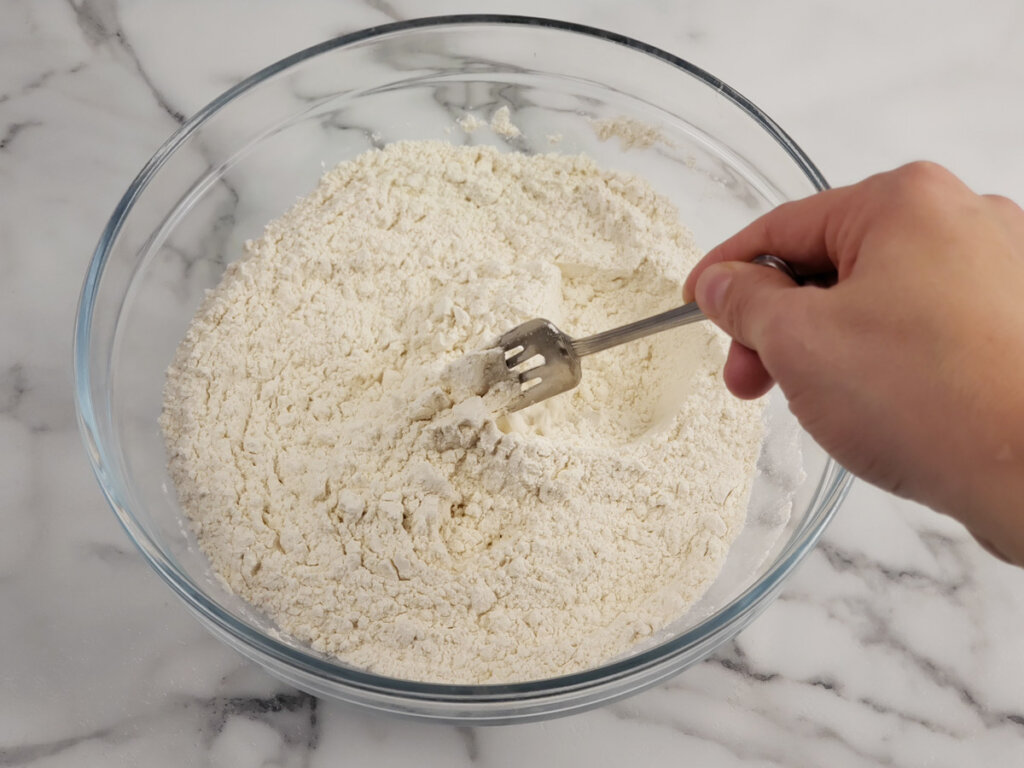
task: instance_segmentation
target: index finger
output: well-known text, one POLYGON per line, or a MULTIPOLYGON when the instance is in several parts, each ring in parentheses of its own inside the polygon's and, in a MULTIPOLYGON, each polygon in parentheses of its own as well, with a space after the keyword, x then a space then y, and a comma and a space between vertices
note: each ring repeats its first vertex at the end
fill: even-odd
POLYGON ((684 300, 691 301, 697 278, 709 265, 724 261, 749 261, 761 254, 775 255, 790 263, 799 273, 812 274, 833 270, 837 266, 831 252, 835 239, 835 231, 846 211, 855 187, 843 187, 823 191, 802 199, 781 204, 711 250, 701 259, 688 276, 684 284, 684 300))

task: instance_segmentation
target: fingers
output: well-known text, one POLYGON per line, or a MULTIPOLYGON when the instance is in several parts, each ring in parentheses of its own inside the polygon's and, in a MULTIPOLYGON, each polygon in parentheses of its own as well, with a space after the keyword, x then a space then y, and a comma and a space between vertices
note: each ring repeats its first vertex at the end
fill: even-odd
MULTIPOLYGON (((786 260, 800 273, 809 274, 837 271, 840 279, 844 279, 857 255, 864 232, 884 217, 901 216, 902 203, 921 198, 923 191, 931 190, 933 194, 970 193, 961 181, 939 165, 918 161, 872 176, 854 185, 827 190, 799 200, 788 202, 778 206, 708 252, 694 268, 684 284, 684 300, 691 299, 700 274, 710 265, 725 261, 749 261, 761 254, 770 254, 786 260)), ((1008 208, 1006 202, 996 203, 1003 209, 1008 208)))
MULTIPOLYGON (((759 350, 773 329, 784 324, 784 316, 787 306, 798 299, 804 289, 798 288, 788 277, 777 270, 743 262, 729 261, 710 265, 702 272, 695 286, 696 299, 703 312, 717 325, 741 344, 751 350, 759 350)), ((735 363, 739 366, 747 363, 735 363)))
POLYGON ((765 368, 758 354, 752 350, 733 340, 730 347, 729 354, 723 370, 723 379, 730 392, 737 397, 743 399, 755 399, 767 393, 774 384, 774 380, 765 368))
POLYGON ((830 256, 834 231, 840 228, 843 218, 848 214, 851 197, 857 193, 857 187, 845 187, 825 191, 800 200, 784 203, 756 220, 739 232, 708 252, 692 271, 684 284, 684 301, 694 297, 694 289, 701 274, 710 265, 726 261, 749 261, 761 254, 771 254, 787 260, 800 272, 809 274, 829 271, 837 267, 830 256))

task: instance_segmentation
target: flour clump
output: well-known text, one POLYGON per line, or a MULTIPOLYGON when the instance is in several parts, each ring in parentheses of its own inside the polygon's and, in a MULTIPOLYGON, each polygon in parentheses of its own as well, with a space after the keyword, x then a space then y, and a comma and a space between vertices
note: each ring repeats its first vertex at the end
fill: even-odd
POLYGON ((733 399, 719 379, 727 341, 710 323, 668 332, 586 358, 580 387, 527 410, 504 413, 518 386, 493 345, 497 335, 532 317, 545 317, 578 337, 678 305, 683 279, 700 254, 672 206, 639 178, 602 170, 584 156, 529 155, 433 142, 401 142, 360 156, 328 172, 314 190, 251 242, 198 310, 168 372, 162 421, 176 491, 202 548, 227 584, 293 636, 347 662, 391 677, 452 683, 498 683, 543 678, 586 669, 619 655, 680 616, 712 583, 741 527, 763 433, 761 405, 733 399))

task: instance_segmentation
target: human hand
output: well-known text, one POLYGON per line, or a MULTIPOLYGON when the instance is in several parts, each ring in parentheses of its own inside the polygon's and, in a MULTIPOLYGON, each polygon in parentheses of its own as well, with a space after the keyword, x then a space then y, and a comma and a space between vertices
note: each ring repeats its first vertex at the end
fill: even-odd
POLYGON ((851 472, 887 490, 914 499, 959 519, 985 547, 1005 559, 1024 566, 1024 211, 1004 197, 976 195, 949 172, 931 163, 917 163, 778 207, 708 253, 687 278, 684 299, 695 297, 705 314, 734 338, 723 374, 727 387, 740 398, 759 397, 777 381, 796 417, 820 445, 851 472), (804 274, 834 270, 839 278, 833 287, 797 287, 781 272, 746 263, 763 252, 783 258, 804 274))

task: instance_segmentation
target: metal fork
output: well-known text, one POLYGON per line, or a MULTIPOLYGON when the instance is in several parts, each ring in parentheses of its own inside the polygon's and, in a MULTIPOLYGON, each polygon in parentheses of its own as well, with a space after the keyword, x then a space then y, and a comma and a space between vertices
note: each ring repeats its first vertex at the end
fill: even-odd
MULTIPOLYGON (((606 331, 579 339, 571 338, 549 321, 541 318, 531 319, 517 326, 499 337, 497 345, 505 351, 507 368, 514 371, 520 365, 538 357, 542 358, 542 363, 516 372, 523 389, 508 407, 507 411, 516 411, 572 389, 578 385, 582 377, 580 358, 648 335, 707 318, 694 301, 676 308, 606 331)), ((806 282, 782 259, 767 254, 754 258, 754 263, 774 268, 786 274, 799 286, 806 282)))

